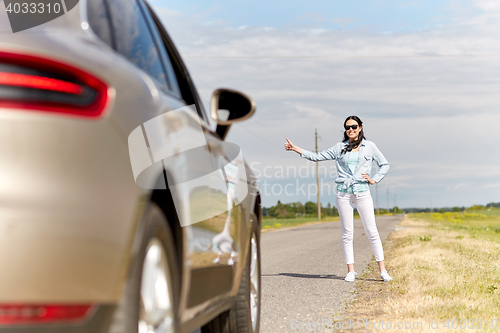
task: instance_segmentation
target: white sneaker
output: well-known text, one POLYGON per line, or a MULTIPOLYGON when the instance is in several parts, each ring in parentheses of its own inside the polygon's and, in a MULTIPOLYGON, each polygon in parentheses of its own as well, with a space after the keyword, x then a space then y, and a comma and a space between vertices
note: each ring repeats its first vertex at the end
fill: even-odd
POLYGON ((359 274, 353 271, 350 272, 349 271, 345 278, 345 281, 352 282, 355 280, 355 276, 359 274))
POLYGON ((388 274, 386 270, 382 270, 384 271, 381 271, 381 275, 380 275, 382 279, 386 282, 391 281, 392 279, 392 277, 388 274))
POLYGON ((214 262, 212 263, 218 263, 220 260, 218 257, 212 261, 214 262))
POLYGON ((228 261, 228 265, 233 265, 234 264, 234 260, 230 258, 228 261))

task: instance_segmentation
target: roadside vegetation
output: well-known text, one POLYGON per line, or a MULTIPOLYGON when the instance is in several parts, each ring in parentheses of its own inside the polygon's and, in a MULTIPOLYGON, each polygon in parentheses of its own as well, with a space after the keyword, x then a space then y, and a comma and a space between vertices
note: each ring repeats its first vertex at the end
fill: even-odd
POLYGON ((347 308, 347 319, 361 318, 379 322, 425 322, 421 329, 404 329, 400 331, 464 332, 475 330, 500 332, 500 209, 494 207, 474 206, 462 211, 435 213, 423 213, 407 214, 399 226, 406 228, 392 234, 384 244, 387 268, 394 280, 389 283, 381 282, 374 260, 366 269, 360 279, 354 300, 347 308), (438 320, 439 328, 429 328, 428 322, 438 320))
MULTIPOLYGON (((318 213, 317 203, 308 201, 304 205, 300 202, 288 203, 282 203, 278 201, 277 205, 268 208, 264 207, 263 212, 262 230, 266 230, 280 228, 296 226, 311 223, 324 222, 339 221, 338 210, 329 203, 325 207, 321 206, 321 221, 318 220, 318 213)), ((395 207, 388 212, 387 209, 380 209, 380 215, 391 215, 394 213, 403 213, 398 207, 395 207)), ((355 218, 359 218, 359 215, 355 209, 354 214, 355 218)))
MULTIPOLYGON (((318 211, 317 204, 313 202, 307 202, 303 205, 301 202, 287 203, 285 204, 278 201, 277 205, 267 208, 263 208, 262 230, 266 230, 289 227, 319 222, 317 212, 318 211)), ((321 207, 322 218, 320 222, 338 221, 338 211, 328 203, 327 207, 321 207)))
MULTIPOLYGON (((278 200, 277 205, 266 208, 265 206, 263 209, 263 216, 267 218, 282 219, 291 219, 303 217, 317 217, 318 209, 317 203, 309 201, 304 204, 300 202, 282 203, 278 200)), ((325 217, 330 216, 338 216, 338 211, 335 206, 333 208, 329 202, 326 207, 321 206, 321 215, 325 217)))

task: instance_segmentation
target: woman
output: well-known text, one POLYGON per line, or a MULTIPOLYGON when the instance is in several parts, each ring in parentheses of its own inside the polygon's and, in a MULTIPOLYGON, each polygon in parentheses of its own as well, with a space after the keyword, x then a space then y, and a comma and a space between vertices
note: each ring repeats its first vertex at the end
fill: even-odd
POLYGON ((385 281, 392 280, 385 268, 382 244, 376 225, 372 198, 368 186, 380 182, 389 169, 389 164, 373 142, 366 140, 363 132, 362 121, 356 116, 349 116, 344 123, 345 132, 343 140, 332 147, 319 153, 315 153, 302 149, 286 139, 285 149, 294 151, 306 159, 313 161, 336 160, 338 176, 336 180, 337 186, 336 203, 341 222, 344 257, 347 265, 348 273, 344 280, 352 282, 357 274, 354 270, 353 239, 353 204, 355 204, 361 218, 366 234, 370 241, 373 252, 381 273, 381 278, 385 281), (379 169, 376 175, 371 178, 369 177, 373 159, 378 165, 379 169))

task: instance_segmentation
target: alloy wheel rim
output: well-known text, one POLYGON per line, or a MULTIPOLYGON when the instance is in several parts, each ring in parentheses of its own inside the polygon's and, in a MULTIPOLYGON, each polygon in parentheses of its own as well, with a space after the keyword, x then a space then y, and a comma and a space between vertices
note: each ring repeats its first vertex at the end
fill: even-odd
POLYGON ((250 275, 250 307, 251 319, 253 331, 255 331, 258 322, 259 310, 260 281, 259 278, 260 274, 258 262, 258 250, 256 237, 254 232, 251 239, 251 252, 250 275))
POLYGON ((174 322, 172 302, 172 284, 165 251, 161 241, 157 238, 152 238, 147 247, 143 265, 140 292, 140 308, 138 326, 138 333, 168 333, 173 332, 173 324, 174 322))

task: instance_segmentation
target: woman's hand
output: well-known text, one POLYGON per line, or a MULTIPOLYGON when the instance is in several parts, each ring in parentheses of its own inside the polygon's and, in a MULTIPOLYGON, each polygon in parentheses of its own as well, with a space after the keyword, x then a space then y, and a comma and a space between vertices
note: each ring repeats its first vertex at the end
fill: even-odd
POLYGON ((362 173, 363 180, 364 179, 366 179, 370 185, 374 185, 376 182, 372 179, 365 173, 362 173))
POLYGON ((286 150, 291 150, 297 152, 300 156, 302 153, 302 149, 299 147, 295 145, 287 138, 286 137, 287 143, 284 144, 286 150))

